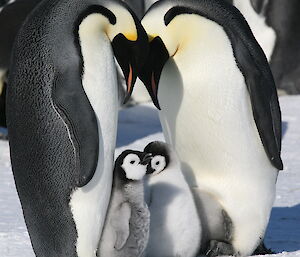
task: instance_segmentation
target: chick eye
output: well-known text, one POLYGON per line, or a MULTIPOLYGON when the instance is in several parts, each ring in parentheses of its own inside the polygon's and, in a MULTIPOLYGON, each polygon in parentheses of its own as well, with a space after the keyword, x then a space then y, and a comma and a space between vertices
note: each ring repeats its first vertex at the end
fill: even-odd
POLYGON ((131 163, 129 164, 135 164, 137 162, 133 160, 129 162, 131 163))
POLYGON ((154 164, 157 166, 161 163, 158 161, 154 164))

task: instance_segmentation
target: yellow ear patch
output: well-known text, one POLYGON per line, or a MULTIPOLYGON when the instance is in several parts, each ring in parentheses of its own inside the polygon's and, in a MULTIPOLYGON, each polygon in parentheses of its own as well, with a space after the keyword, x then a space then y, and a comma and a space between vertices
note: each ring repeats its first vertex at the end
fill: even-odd
POLYGON ((137 33, 125 33, 124 35, 128 40, 132 41, 136 41, 137 39, 137 33))
POLYGON ((110 40, 112 41, 114 37, 121 33, 125 36, 127 40, 134 41, 138 40, 138 34, 135 22, 133 17, 127 9, 122 5, 118 4, 113 1, 106 1, 108 2, 107 9, 109 9, 116 17, 116 24, 112 25, 113 24, 109 24, 109 28, 107 30, 107 34, 110 40))

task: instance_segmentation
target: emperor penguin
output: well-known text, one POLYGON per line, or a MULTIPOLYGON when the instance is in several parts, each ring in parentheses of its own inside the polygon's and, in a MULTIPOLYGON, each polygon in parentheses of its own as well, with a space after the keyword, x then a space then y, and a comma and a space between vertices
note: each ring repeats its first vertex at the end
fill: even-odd
POLYGON ((150 237, 146 252, 148 257, 168 257, 172 256, 181 257, 196 257, 200 249, 201 239, 201 224, 191 190, 186 182, 180 167, 180 161, 170 146, 162 142, 157 142, 148 143, 143 152, 152 154, 152 158, 148 165, 147 171, 148 177, 146 188, 147 195, 146 199, 150 212, 151 219, 150 224, 150 237))
POLYGON ((300 69, 299 65, 300 53, 299 49, 300 31, 300 18, 298 14, 298 11, 300 7, 300 2, 296 0, 285 1, 277 0, 230 0, 234 6, 238 8, 245 17, 254 35, 264 51, 269 61, 277 88, 283 90, 289 94, 299 94, 300 90, 299 82, 300 69))
POLYGON ((144 199, 144 178, 147 169, 147 165, 151 159, 151 155, 142 152, 130 150, 126 150, 118 157, 115 163, 113 183, 112 190, 112 194, 103 231, 99 245, 98 256, 103 257, 138 257, 145 256, 144 254, 149 238, 150 213, 144 199))
POLYGON ((10 68, 7 92, 7 117, 12 169, 26 224, 35 254, 39 257, 63 256, 68 257, 95 257, 101 234, 111 191, 118 112, 118 96, 115 58, 121 67, 127 82, 127 99, 130 95, 138 72, 148 48, 147 36, 136 16, 124 3, 118 0, 50 0, 40 3, 27 18, 21 28, 15 41, 10 68))
MULTIPOLYGON (((247 23, 239 11, 224 0, 161 0, 153 5, 144 16, 142 23, 151 42, 148 60, 139 76, 146 86, 159 113, 166 141, 174 147, 179 156, 183 171, 193 192, 201 220, 206 220, 204 245, 213 240, 232 245, 232 254, 239 256, 250 256, 264 237, 275 195, 275 190, 278 171, 284 169, 280 155, 281 151, 281 113, 274 81, 266 57, 253 35, 247 23)), ((221 256, 222 248, 218 243, 213 245, 220 250, 212 249, 207 250, 221 256)))

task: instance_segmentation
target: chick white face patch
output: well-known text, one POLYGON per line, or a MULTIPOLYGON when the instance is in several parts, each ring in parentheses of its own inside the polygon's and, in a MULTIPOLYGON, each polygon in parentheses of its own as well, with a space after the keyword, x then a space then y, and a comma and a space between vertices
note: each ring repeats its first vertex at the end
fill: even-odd
POLYGON ((155 171, 151 174, 154 175, 155 175, 161 172, 165 169, 166 165, 166 161, 165 157, 160 155, 156 155, 151 161, 151 168, 155 171))
POLYGON ((143 165, 139 162, 141 161, 138 155, 134 154, 128 154, 124 159, 122 166, 121 166, 125 172, 128 179, 135 180, 141 180, 144 176, 146 173, 146 165, 143 165))

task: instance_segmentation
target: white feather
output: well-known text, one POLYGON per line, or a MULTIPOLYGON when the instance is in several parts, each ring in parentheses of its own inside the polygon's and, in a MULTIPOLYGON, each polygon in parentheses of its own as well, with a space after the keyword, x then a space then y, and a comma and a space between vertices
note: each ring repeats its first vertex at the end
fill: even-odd
POLYGON ((194 257, 198 252, 201 240, 201 226, 196 207, 192 194, 184 178, 180 168, 180 164, 174 152, 170 157, 171 161, 165 170, 155 175, 150 175, 145 191, 149 194, 145 198, 149 200, 148 205, 150 212, 150 236, 147 249, 147 256, 152 257, 179 256, 177 257, 194 257))
POLYGON ((98 121, 99 141, 99 155, 98 163, 95 174, 91 181, 85 186, 74 191, 71 197, 70 204, 78 233, 77 252, 79 257, 95 257, 110 197, 112 180, 114 153, 114 149, 116 138, 117 118, 118 108, 116 70, 110 42, 102 30, 102 26, 104 17, 99 14, 93 14, 84 19, 80 26, 79 31, 82 52, 84 63, 83 85, 84 89, 95 112, 98 121))

